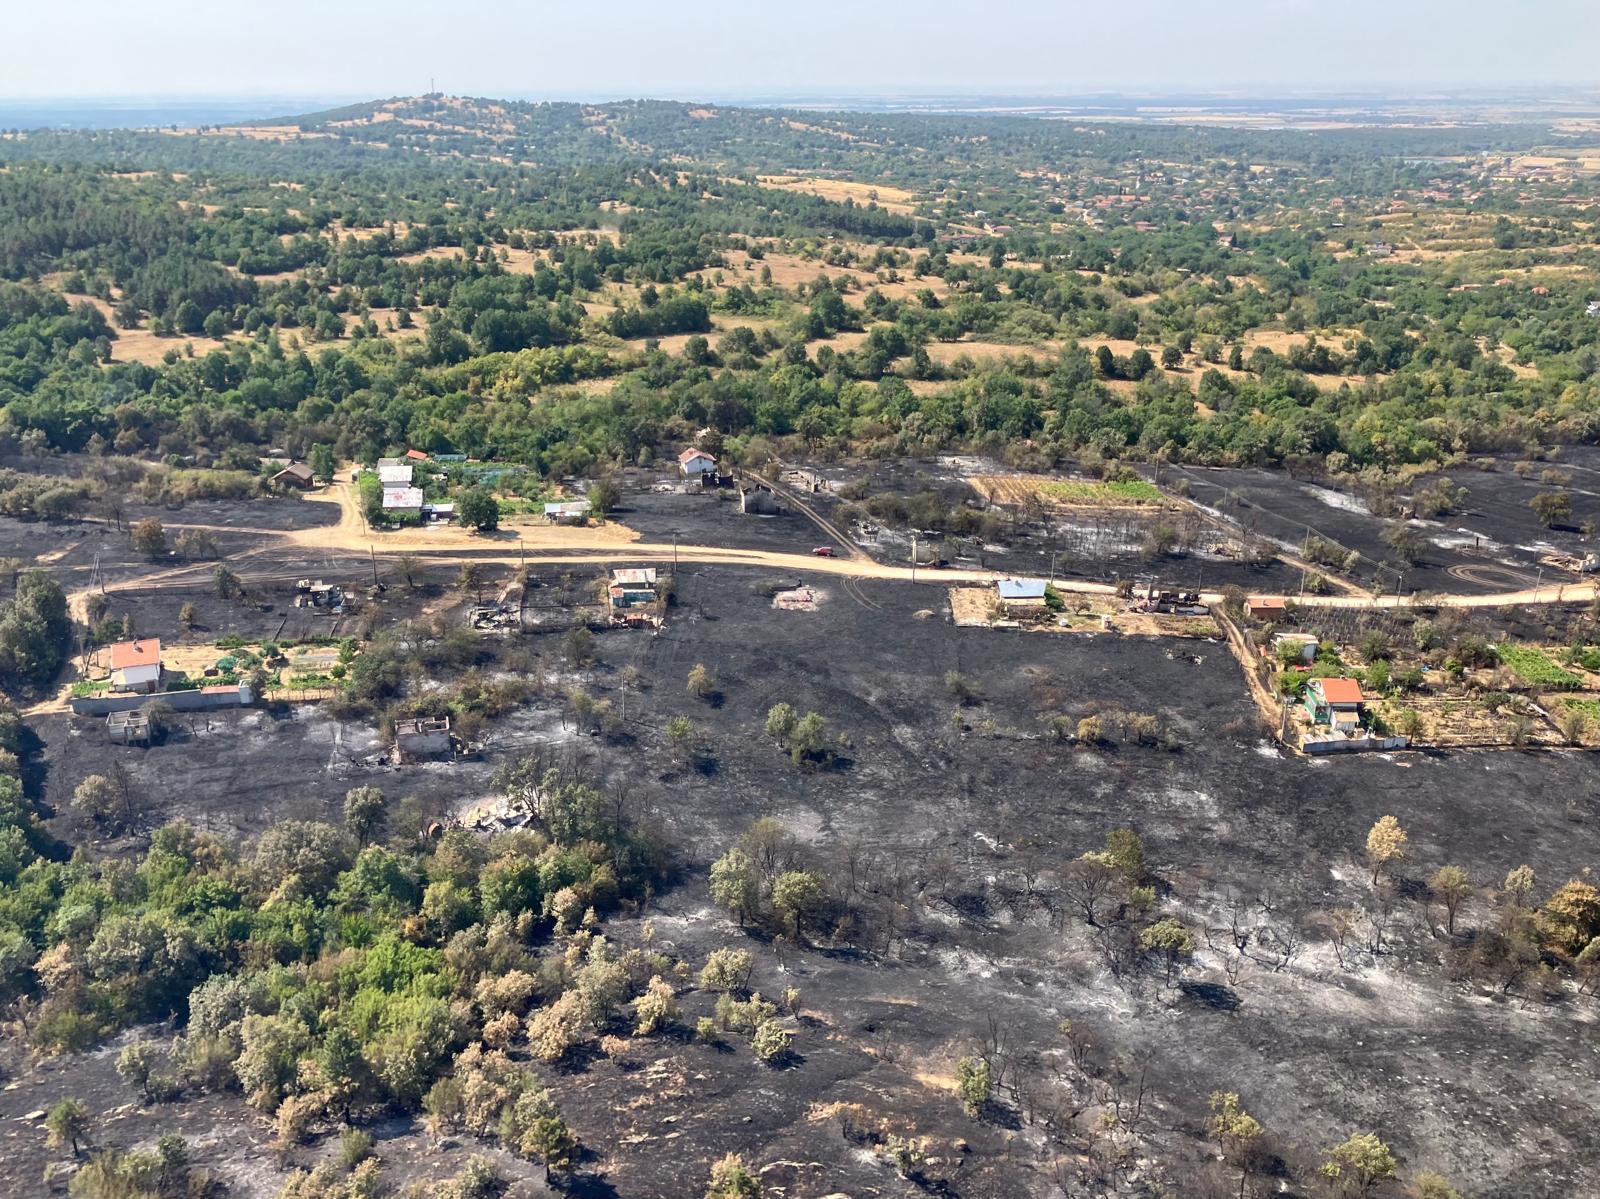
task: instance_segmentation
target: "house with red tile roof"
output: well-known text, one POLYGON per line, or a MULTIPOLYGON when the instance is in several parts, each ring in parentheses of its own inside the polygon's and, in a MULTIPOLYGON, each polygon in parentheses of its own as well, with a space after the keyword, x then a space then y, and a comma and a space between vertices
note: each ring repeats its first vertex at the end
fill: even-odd
POLYGON ((110 689, 115 692, 151 693, 159 689, 161 676, 161 644, 158 639, 145 638, 115 643, 109 647, 110 665, 110 689))
POLYGON ((1345 677, 1313 678, 1306 684, 1304 705, 1314 724, 1322 724, 1340 732, 1354 732, 1361 727, 1365 698, 1359 680, 1345 677))

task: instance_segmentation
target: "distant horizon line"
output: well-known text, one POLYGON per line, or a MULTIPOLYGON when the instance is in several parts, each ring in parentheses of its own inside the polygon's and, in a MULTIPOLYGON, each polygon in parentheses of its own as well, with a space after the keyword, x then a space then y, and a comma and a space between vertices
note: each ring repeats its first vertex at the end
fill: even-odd
POLYGON ((1547 79, 1484 84, 1477 82, 1407 82, 1336 85, 1247 85, 1181 84, 1157 86, 1114 86, 1067 88, 968 85, 943 87, 923 86, 893 89, 850 87, 751 90, 707 88, 694 90, 668 86, 635 90, 559 89, 537 92, 455 89, 340 92, 309 90, 218 92, 134 92, 34 94, 0 94, 0 103, 11 105, 118 104, 305 101, 359 103, 432 94, 525 101, 587 101, 599 103, 654 99, 678 102, 717 100, 726 102, 795 99, 929 100, 967 98, 1019 100, 1224 98, 1233 99, 1318 99, 1368 98, 1410 100, 1444 97, 1554 96, 1588 92, 1600 98, 1600 80, 1553 82, 1547 79))

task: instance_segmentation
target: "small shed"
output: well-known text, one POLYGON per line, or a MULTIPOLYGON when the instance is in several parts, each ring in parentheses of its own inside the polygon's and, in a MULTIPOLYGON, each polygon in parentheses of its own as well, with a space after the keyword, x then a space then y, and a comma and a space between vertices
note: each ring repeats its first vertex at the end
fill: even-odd
POLYGON ((397 721, 395 728, 395 746, 397 755, 401 761, 410 761, 419 759, 449 756, 452 751, 449 717, 436 718, 420 718, 397 721))
POLYGON ((544 514, 547 520, 558 523, 563 520, 587 517, 590 510, 590 503, 587 499, 574 501, 550 502, 545 503, 543 507, 544 514))
POLYGON ((997 580, 996 589, 999 602, 1008 614, 1023 611, 1035 610, 1045 606, 1046 580, 1009 578, 997 580))
POLYGON ((105 722, 109 739, 119 744, 126 745, 137 743, 149 745, 150 739, 150 722, 148 714, 140 708, 126 711, 115 711, 108 714, 105 722))
POLYGON ((1315 661, 1319 645, 1318 639, 1314 635, 1307 633, 1286 633, 1277 635, 1272 639, 1271 648, 1273 656, 1281 662, 1295 660, 1308 665, 1315 661))
POLYGON ((611 573, 612 584, 635 585, 654 587, 657 581, 657 570, 652 567, 638 567, 634 568, 614 568, 611 573))
POLYGON ((1267 621, 1281 620, 1287 616, 1287 602, 1283 597, 1251 596, 1245 600, 1244 609, 1247 614, 1254 618, 1267 621))
POLYGON ((304 490, 311 488, 314 484, 314 476, 310 467, 304 463, 292 462, 271 477, 271 482, 277 486, 294 488, 304 490))

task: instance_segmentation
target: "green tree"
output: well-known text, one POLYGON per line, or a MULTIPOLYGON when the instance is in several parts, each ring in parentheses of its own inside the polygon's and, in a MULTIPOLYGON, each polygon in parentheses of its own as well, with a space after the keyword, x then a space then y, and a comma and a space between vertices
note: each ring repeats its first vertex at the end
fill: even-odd
POLYGON ((386 817, 386 799, 381 789, 373 786, 363 786, 348 790, 344 800, 344 827, 356 840, 358 844, 366 845, 381 827, 386 817))
POLYGON ((761 1199, 762 1189, 760 1181, 746 1166, 742 1158, 731 1153, 712 1165, 709 1183, 703 1199, 761 1199))
POLYGON ((1240 1105, 1239 1096, 1235 1093, 1218 1091, 1209 1096, 1212 1114, 1209 1130, 1218 1143, 1219 1151, 1227 1162, 1240 1170, 1239 1197, 1243 1199, 1249 1175, 1253 1152, 1261 1141, 1265 1131, 1262 1125, 1240 1105))
POLYGON ((589 489, 588 496, 591 512, 597 517, 609 515, 616 508, 620 500, 620 490, 614 478, 607 476, 596 480, 589 489))
POLYGON ((1432 1171, 1422 1171, 1416 1177, 1412 1185, 1411 1192, 1415 1199, 1462 1199, 1461 1193, 1442 1176, 1432 1171))
POLYGON ((785 1058, 791 1049, 792 1035, 777 1020, 770 1019, 762 1022, 757 1026, 752 1037, 752 1049, 758 1059, 767 1064, 773 1064, 785 1058))
POLYGON ((954 1070, 957 1092, 968 1115, 975 1118, 983 1112, 990 1100, 992 1091, 991 1069, 986 1061, 966 1055, 957 1061, 954 1070))
POLYGON ((1446 914, 1446 932, 1453 935, 1459 907, 1473 894, 1473 887, 1466 869, 1455 865, 1446 865, 1439 868, 1430 879, 1430 889, 1434 898, 1444 907, 1446 914))
POLYGON ((694 724, 686 717, 679 715, 669 719, 665 730, 674 758, 680 761, 685 761, 692 755, 697 735, 694 724))
POLYGON ((715 904, 734 916, 741 926, 755 913, 758 894, 754 868, 750 856, 735 846, 714 862, 710 870, 710 895, 715 904))
POLYGON ((74 1155, 79 1154, 82 1146, 88 1139, 90 1128, 90 1119, 87 1107, 77 1099, 63 1098, 50 1109, 46 1118, 47 1143, 50 1148, 58 1150, 69 1147, 74 1155))
POLYGON ((489 490, 480 487, 470 489, 462 493, 456 501, 456 519, 461 525, 472 528, 481 533, 492 532, 498 528, 500 513, 498 502, 489 490))
POLYGON ((710 952, 697 980, 703 989, 725 993, 732 993, 744 990, 749 984, 753 967, 753 957, 748 951, 724 947, 710 952))
POLYGON ((1139 935, 1139 943, 1142 950, 1158 958, 1163 965, 1165 980, 1170 986, 1181 964, 1192 957, 1197 946, 1194 934, 1178 921, 1169 916, 1143 929, 1139 935))
POLYGON ((715 681, 708 667, 701 663, 697 663, 690 670, 687 677, 687 689, 690 694, 702 699, 710 697, 715 689, 715 681))
POLYGON ((788 747, 793 760, 796 764, 824 756, 826 749, 826 728, 824 718, 815 712, 809 712, 795 723, 788 736, 788 747))
POLYGON ((1144 882, 1148 872, 1146 854, 1142 841, 1134 831, 1129 829, 1113 829, 1106 837, 1106 854, 1109 861, 1121 874, 1129 887, 1139 886, 1144 882))
POLYGON ((1407 850, 1408 836, 1396 818, 1391 815, 1385 815, 1378 820, 1369 832, 1366 842, 1366 853, 1368 861, 1372 868, 1372 883, 1376 885, 1381 871, 1404 859, 1407 850))
POLYGON ((332 482, 337 469, 336 459, 332 449, 327 444, 319 443, 310 448, 307 461, 314 476, 325 482, 332 482))
POLYGON ((1542 524, 1548 528, 1568 522, 1572 515, 1572 501, 1570 493, 1559 492, 1543 492, 1535 495, 1528 503, 1542 524))
POLYGON ((85 777, 74 790, 71 803, 74 811, 84 818, 93 822, 110 824, 120 821, 126 813, 125 800, 112 780, 103 775, 92 774, 85 777))
POLYGON ((765 726, 767 736, 782 744, 786 744, 795 726, 797 719, 795 711, 789 704, 781 702, 768 710, 765 726))
POLYGON ((811 871, 787 871, 777 876, 773 883, 772 898, 774 907, 784 921, 790 936, 798 938, 803 927, 812 916, 822 908, 824 898, 821 878, 811 871))
POLYGON ((166 551, 166 541, 164 528, 160 520, 154 517, 149 517, 138 522, 134 527, 131 534, 133 548, 139 553, 149 558, 154 559, 166 551))
POLYGON ((1369 1133, 1354 1134, 1346 1141, 1325 1151, 1320 1171, 1324 1177, 1336 1182, 1352 1195, 1363 1196, 1370 1194, 1378 1183, 1393 1179, 1397 1173, 1398 1163, 1390 1150, 1376 1135, 1369 1133))

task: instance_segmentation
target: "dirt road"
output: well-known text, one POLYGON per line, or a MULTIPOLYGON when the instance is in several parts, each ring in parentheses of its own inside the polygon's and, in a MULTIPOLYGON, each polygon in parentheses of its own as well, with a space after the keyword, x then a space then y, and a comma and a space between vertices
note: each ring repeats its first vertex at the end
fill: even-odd
MULTIPOLYGON (((1010 574, 1002 571, 901 566, 877 562, 850 545, 838 529, 827 529, 851 556, 826 558, 800 553, 641 541, 638 532, 614 521, 587 528, 554 525, 534 517, 518 518, 489 535, 454 526, 434 525, 377 531, 367 528, 346 468, 337 482, 305 497, 310 502, 338 505, 338 524, 289 531, 258 529, 263 545, 229 557, 228 566, 245 582, 284 578, 286 563, 303 552, 308 570, 328 569, 336 561, 357 570, 369 560, 411 555, 424 562, 458 564, 466 562, 507 565, 596 564, 619 561, 679 562, 764 567, 786 575, 800 573, 840 577, 846 587, 853 578, 936 584, 989 584, 1010 574)), ((1488 594, 1426 596, 1428 606, 1471 608, 1593 601, 1597 590, 1595 582, 1569 582, 1528 589, 1488 594)), ((1393 609, 1417 606, 1417 596, 1356 594, 1283 596, 1307 608, 1393 609)), ((161 569, 130 585, 136 589, 201 579, 217 569, 214 563, 199 562, 161 569)), ((1062 584, 1062 590, 1103 596, 1116 593, 1111 584, 1076 581, 1062 584)), ((81 620, 88 587, 71 593, 72 610, 81 620)), ((1222 601, 1220 593, 1205 593, 1202 598, 1213 605, 1222 601)))

